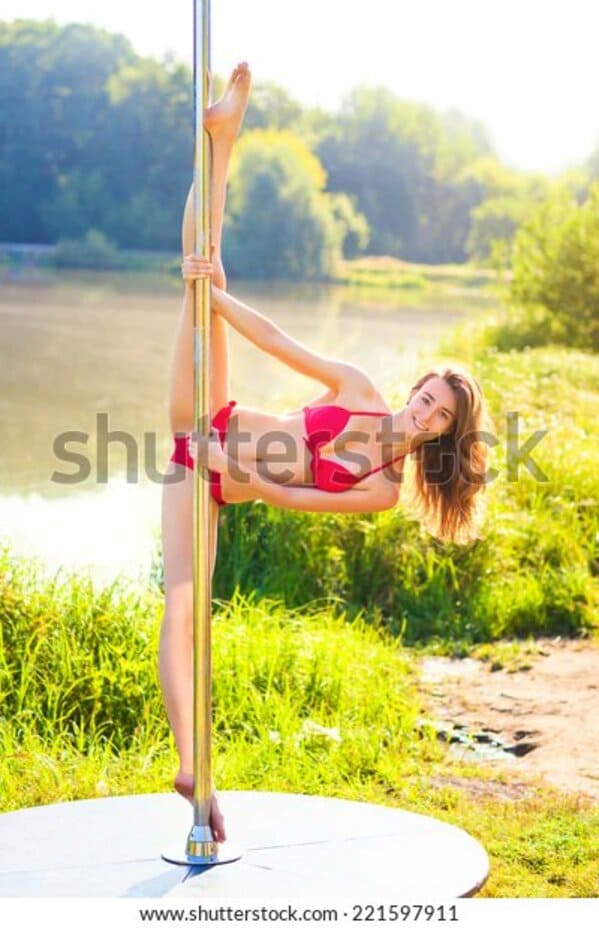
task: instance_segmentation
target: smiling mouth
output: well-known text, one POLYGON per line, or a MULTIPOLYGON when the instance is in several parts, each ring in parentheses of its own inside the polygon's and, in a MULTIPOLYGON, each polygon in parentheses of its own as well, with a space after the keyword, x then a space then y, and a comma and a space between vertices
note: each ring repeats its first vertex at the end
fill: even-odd
POLYGON ((427 427, 425 425, 424 427, 419 424, 414 415, 413 417, 413 422, 416 428, 420 431, 428 431, 427 427))

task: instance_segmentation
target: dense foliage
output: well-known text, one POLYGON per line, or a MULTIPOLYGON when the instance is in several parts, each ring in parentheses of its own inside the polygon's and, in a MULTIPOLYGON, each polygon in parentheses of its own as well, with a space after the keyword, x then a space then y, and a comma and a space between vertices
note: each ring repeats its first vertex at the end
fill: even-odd
POLYGON ((50 243, 64 238, 82 238, 91 227, 99 230, 120 247, 177 248, 181 212, 190 170, 189 120, 191 90, 188 72, 181 65, 156 63, 136 55, 127 39, 84 25, 69 25, 61 29, 53 23, 20 22, 0 24, 0 110, 3 114, 0 141, 0 237, 3 241, 50 243))
POLYGON ((399 100, 389 91, 384 89, 358 88, 346 101, 338 118, 322 129, 316 149, 329 176, 330 189, 353 193, 372 230, 371 249, 373 253, 400 255, 408 260, 430 262, 463 261, 466 256, 464 245, 468 234, 470 210, 486 196, 481 186, 459 177, 466 166, 491 151, 483 129, 456 113, 444 118, 429 107, 399 100))
POLYGON ((537 327, 544 330, 544 341, 562 342, 577 347, 599 350, 599 181, 592 185, 587 199, 581 205, 563 192, 550 198, 540 206, 534 215, 517 233, 514 246, 511 294, 513 301, 525 309, 527 318, 538 320, 537 327))
MULTIPOLYGON (((337 255, 386 254, 428 263, 491 260, 497 240, 505 250, 517 226, 544 195, 550 182, 539 177, 526 179, 501 165, 494 155, 483 127, 454 110, 441 115, 430 107, 401 100, 383 88, 357 88, 336 113, 304 108, 275 83, 254 84, 243 132, 247 139, 237 153, 238 166, 231 193, 229 258, 232 270, 250 276, 320 277, 328 273, 337 255)), ((0 241, 54 243, 62 239, 83 242, 91 229, 102 234, 109 243, 120 248, 178 250, 181 211, 191 175, 191 76, 188 68, 172 60, 159 62, 138 56, 126 38, 87 25, 21 21, 0 24, 0 108, 5 117, 0 128, 0 241)), ((223 81, 215 77, 215 94, 222 90, 223 81)))
POLYGON ((286 277, 293 279, 325 278, 332 276, 341 257, 344 238, 352 228, 360 228, 360 221, 349 201, 345 203, 345 212, 340 213, 331 194, 325 193, 326 175, 319 161, 300 138, 288 130, 257 129, 244 134, 237 146, 230 176, 228 226, 224 244, 226 268, 234 275, 250 278, 286 277))

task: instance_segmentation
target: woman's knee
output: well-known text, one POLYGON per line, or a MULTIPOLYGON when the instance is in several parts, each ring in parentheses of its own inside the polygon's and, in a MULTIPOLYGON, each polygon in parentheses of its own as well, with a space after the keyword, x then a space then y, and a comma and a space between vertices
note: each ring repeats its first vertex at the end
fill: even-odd
POLYGON ((163 621, 181 625, 192 624, 193 620, 193 588, 191 582, 183 585, 178 585, 173 591, 166 590, 165 595, 163 621))

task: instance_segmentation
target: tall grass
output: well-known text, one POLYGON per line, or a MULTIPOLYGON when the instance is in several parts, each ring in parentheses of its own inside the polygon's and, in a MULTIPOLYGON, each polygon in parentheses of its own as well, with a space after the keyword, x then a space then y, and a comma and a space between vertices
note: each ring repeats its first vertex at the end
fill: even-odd
MULTIPOLYGON (((412 771, 428 752, 437 750, 430 738, 415 737, 420 707, 412 687, 414 672, 405 653, 387 636, 358 619, 350 624, 317 607, 291 612, 276 601, 238 595, 216 607, 213 626, 214 742, 221 767, 219 780, 255 785, 269 779, 269 770, 285 770, 288 787, 313 792, 330 783, 360 782, 375 773, 389 751, 401 755, 403 765, 412 771)), ((29 785, 32 752, 38 759, 42 745, 56 757, 97 752, 105 759, 130 754, 148 758, 171 753, 170 736, 157 679, 156 659, 162 600, 157 590, 142 597, 124 594, 117 584, 100 592, 76 577, 61 585, 38 585, 35 572, 4 554, 0 565, 1 665, 0 670, 3 809, 20 806, 29 785)))
MULTIPOLYGON (((485 845, 491 857, 491 877, 482 894, 490 896, 594 896, 596 889, 599 813, 580 797, 569 797, 532 782, 513 785, 506 774, 468 765, 448 754, 434 738, 433 728, 422 721, 422 708, 412 655, 383 629, 316 607, 290 611, 278 601, 238 595, 216 606, 213 631, 214 779, 219 789, 254 789, 321 794, 397 806, 440 818, 465 828, 485 845)), ((38 581, 32 568, 5 555, 0 560, 0 614, 3 636, 0 645, 0 812, 57 801, 169 790, 177 761, 162 704, 156 676, 157 638, 163 601, 156 589, 138 597, 115 586, 100 590, 75 578, 61 584, 38 581)))

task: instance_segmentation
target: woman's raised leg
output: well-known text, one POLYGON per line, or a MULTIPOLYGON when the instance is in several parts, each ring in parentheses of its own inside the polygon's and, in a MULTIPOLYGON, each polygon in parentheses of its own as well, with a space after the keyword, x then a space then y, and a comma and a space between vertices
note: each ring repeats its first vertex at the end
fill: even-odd
MULTIPOLYGON (((210 134, 212 155, 211 210, 211 229, 214 272, 213 281, 218 286, 226 286, 221 250, 228 169, 232 148, 246 109, 251 80, 249 69, 245 63, 234 69, 223 97, 206 112, 205 124, 210 134)), ((186 287, 176 335, 171 369, 169 411, 172 433, 192 431, 193 426, 193 308, 194 290, 192 285, 186 287)), ((213 414, 229 400, 229 373, 227 323, 214 311, 211 315, 211 397, 213 414)), ((182 227, 182 239, 183 255, 190 254, 194 251, 193 184, 186 201, 182 227)))

